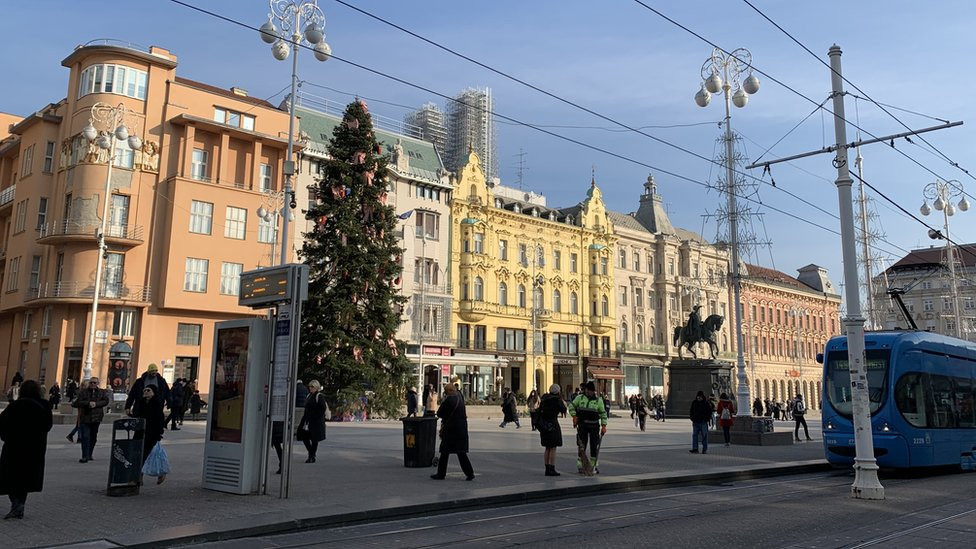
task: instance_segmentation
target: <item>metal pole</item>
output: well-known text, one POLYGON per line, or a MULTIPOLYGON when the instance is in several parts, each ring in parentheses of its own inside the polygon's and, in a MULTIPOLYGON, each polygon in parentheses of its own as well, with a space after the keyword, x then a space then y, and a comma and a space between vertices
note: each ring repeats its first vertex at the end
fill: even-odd
POLYGON ((841 225, 846 306, 847 314, 843 320, 847 337, 853 404, 853 423, 856 455, 854 465, 855 479, 851 487, 851 497, 862 499, 884 499, 884 489, 877 476, 878 467, 874 457, 868 381, 865 366, 864 320, 860 308, 856 250, 856 238, 853 215, 852 184, 847 159, 845 115, 840 46, 833 45, 829 51, 831 70, 834 122, 837 150, 837 155, 833 161, 838 173, 836 183, 838 194, 841 225))
POLYGON ((947 187, 943 193, 943 201, 947 204, 943 209, 947 259, 949 263, 950 277, 950 284, 954 316, 954 333, 956 338, 961 338, 961 318, 959 308, 959 296, 955 265, 955 250, 949 234, 949 208, 952 207, 949 201, 949 195, 947 187))
POLYGON ((867 301, 867 308, 868 328, 877 329, 877 315, 875 307, 873 282, 872 277, 873 268, 870 247, 867 208, 867 199, 864 188, 863 177, 863 159, 857 147, 856 152, 855 165, 858 171, 859 187, 859 209, 861 224, 862 254, 864 270, 864 276, 867 301))
MULTIPOLYGON (((283 209, 291 207, 289 202, 293 199, 291 181, 296 168, 293 160, 294 138, 295 110, 297 83, 297 58, 300 48, 301 35, 300 31, 301 9, 295 9, 294 33, 292 37, 292 57, 291 90, 289 98, 289 120, 287 160, 282 164, 285 177, 285 182, 283 202, 283 209)), ((282 242, 280 253, 280 265, 288 263, 290 246, 288 245, 289 225, 289 215, 283 215, 281 238, 282 242)))
MULTIPOLYGON (((425 225, 421 230, 422 244, 422 253, 421 264, 422 270, 420 278, 421 287, 420 290, 420 323, 418 341, 419 339, 418 380, 418 390, 422 390, 423 385, 424 363, 424 325, 426 320, 425 299, 426 277, 428 273, 426 253, 426 240, 425 225)), ((425 401, 422 406, 427 406, 425 401)))

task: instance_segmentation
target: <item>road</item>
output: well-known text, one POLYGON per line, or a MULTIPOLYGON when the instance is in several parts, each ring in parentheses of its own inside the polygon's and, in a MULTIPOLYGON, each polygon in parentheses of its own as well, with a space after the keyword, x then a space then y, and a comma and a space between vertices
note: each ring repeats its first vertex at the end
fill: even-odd
POLYGON ((919 477, 886 478, 887 499, 882 502, 854 500, 846 496, 852 475, 837 472, 748 481, 732 485, 694 486, 596 496, 411 519, 204 544, 211 549, 237 548, 242 549, 324 547, 386 547, 411 548, 453 546, 476 547, 503 547, 527 545, 542 547, 628 547, 665 545, 670 548, 695 547, 830 548, 886 547, 891 548, 938 547, 942 549, 976 547, 976 503, 971 499, 976 480, 974 474, 935 474, 919 477))

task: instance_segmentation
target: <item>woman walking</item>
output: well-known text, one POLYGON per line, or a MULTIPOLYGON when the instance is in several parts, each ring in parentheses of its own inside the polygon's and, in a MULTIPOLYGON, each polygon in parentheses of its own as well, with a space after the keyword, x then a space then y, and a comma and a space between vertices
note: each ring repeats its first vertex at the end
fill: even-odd
POLYGON ((527 399, 527 404, 530 415, 531 426, 533 431, 537 431, 538 414, 538 410, 540 403, 540 398, 537 390, 533 389, 527 399))
POLYGON ((724 442, 726 447, 730 447, 730 430, 734 422, 735 408, 735 403, 731 401, 727 394, 722 392, 716 410, 719 420, 719 424, 723 432, 724 442))
MULTIPOLYGON (((166 419, 163 409, 163 402, 161 398, 156 392, 156 387, 152 385, 147 385, 143 388, 142 397, 134 401, 131 412, 133 417, 145 419, 145 429, 143 437, 143 447, 142 464, 144 465, 153 449, 162 439, 166 424, 166 419)), ((161 484, 165 479, 165 475, 159 475, 157 479, 157 484, 161 484)))
POLYGON ((0 459, 0 494, 8 495, 11 502, 11 510, 6 514, 5 519, 23 519, 26 501, 28 492, 42 492, 43 484, 47 434, 51 429, 53 421, 50 405, 43 398, 38 384, 31 379, 22 384, 18 399, 10 404, 0 415, 0 438, 4 442, 0 459))
POLYGON ((473 481, 475 477, 471 463, 467 455, 469 445, 468 430, 464 401, 459 393, 455 384, 449 383, 444 386, 445 395, 437 411, 437 416, 441 418, 440 436, 441 440, 437 472, 431 478, 437 480, 443 480, 446 476, 449 454, 456 454, 461 468, 468 481, 473 481))
POLYGON ((303 442, 308 453, 305 463, 315 463, 316 455, 319 442, 326 439, 325 417, 328 406, 324 395, 320 394, 321 384, 316 380, 312 380, 307 385, 309 393, 304 406, 304 412, 299 425, 296 437, 303 442))
POLYGON ((562 439, 561 430, 558 420, 559 416, 567 413, 567 407, 560 394, 560 388, 559 384, 552 384, 548 393, 541 398, 538 410, 538 418, 537 422, 542 446, 545 448, 544 456, 545 476, 561 476, 555 469, 556 448, 562 446, 562 439))
POLYGON ((642 395, 638 394, 635 400, 634 405, 635 412, 637 416, 637 421, 641 432, 644 432, 646 428, 646 421, 649 414, 648 409, 648 404, 642 395))

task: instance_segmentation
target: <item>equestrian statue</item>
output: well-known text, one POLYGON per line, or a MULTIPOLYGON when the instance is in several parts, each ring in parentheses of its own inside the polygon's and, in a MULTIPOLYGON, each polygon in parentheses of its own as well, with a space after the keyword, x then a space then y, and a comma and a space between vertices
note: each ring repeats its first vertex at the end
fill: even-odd
POLYGON ((686 325, 674 328, 673 343, 678 349, 679 358, 683 358, 682 353, 682 347, 687 347, 688 351, 697 359, 694 347, 698 342, 704 342, 708 344, 711 358, 715 359, 718 353, 717 334, 720 330, 724 321, 724 317, 717 314, 712 314, 702 321, 699 312, 701 305, 695 305, 686 325))

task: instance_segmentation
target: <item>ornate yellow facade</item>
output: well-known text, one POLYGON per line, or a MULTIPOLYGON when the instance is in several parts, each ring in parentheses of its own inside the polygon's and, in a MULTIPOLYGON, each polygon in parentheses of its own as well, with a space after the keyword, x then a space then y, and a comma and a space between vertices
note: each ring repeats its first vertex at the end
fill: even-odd
POLYGON ((525 395, 534 388, 546 390, 551 383, 559 383, 565 392, 585 379, 602 380, 603 390, 610 392, 621 383, 622 375, 614 352, 617 322, 614 289, 614 247, 616 238, 599 189, 593 181, 583 201, 572 208, 552 209, 534 195, 526 195, 522 201, 487 185, 478 157, 473 151, 456 177, 451 207, 451 277, 456 305, 452 321, 456 355, 494 355, 508 360, 508 366, 491 371, 486 367, 455 367, 467 393, 477 396, 495 392, 503 385, 525 395))

